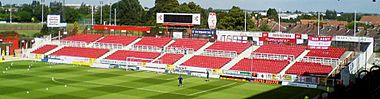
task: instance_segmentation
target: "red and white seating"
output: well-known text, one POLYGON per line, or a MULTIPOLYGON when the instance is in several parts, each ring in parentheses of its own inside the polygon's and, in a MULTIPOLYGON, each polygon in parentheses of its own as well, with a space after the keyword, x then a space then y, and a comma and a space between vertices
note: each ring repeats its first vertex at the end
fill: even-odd
POLYGON ((56 45, 45 45, 41 47, 31 52, 31 53, 40 54, 44 54, 53 49, 59 46, 56 45))
POLYGON ((192 50, 196 51, 206 44, 208 42, 207 40, 203 40, 189 39, 176 39, 176 41, 167 47, 172 47, 182 49, 194 49, 192 50))
POLYGON ((162 48, 163 47, 173 39, 169 38, 164 38, 148 37, 143 37, 140 41, 135 44, 135 46, 149 46, 162 48))
POLYGON ((126 46, 128 45, 137 39, 139 37, 133 36, 107 36, 102 39, 96 42, 101 43, 108 43, 119 44, 123 44, 121 45, 126 46))
POLYGON ((148 52, 132 51, 123 50, 119 50, 109 56, 104 59, 115 60, 125 61, 129 60, 127 61, 145 62, 149 62, 151 61, 160 55, 160 53, 156 52, 148 52))
POLYGON ((319 63, 302 62, 297 62, 286 71, 287 74, 306 75, 309 74, 326 75, 329 74, 332 70, 333 69, 332 66, 319 64, 319 63))
POLYGON ((182 64, 182 66, 201 67, 199 68, 218 68, 218 69, 222 67, 226 64, 232 59, 230 58, 217 57, 207 56, 201 56, 197 55, 192 57, 191 58, 182 64))
POLYGON ((245 43, 229 42, 215 42, 215 43, 206 49, 206 51, 209 50, 216 50, 229 51, 233 51, 237 53, 238 54, 242 53, 245 50, 251 46, 251 44, 249 43, 245 43))
POLYGON ((230 70, 248 71, 251 72, 270 73, 275 74, 279 73, 283 69, 289 64, 289 61, 270 60, 258 59, 248 59, 246 58, 240 61, 231 68, 230 70))
POLYGON ((108 49, 89 48, 85 48, 71 47, 63 47, 63 48, 51 54, 51 55, 58 56, 70 56, 77 57, 94 58, 98 58, 103 55, 109 51, 108 49))
POLYGON ((307 48, 304 46, 294 46, 288 45, 270 44, 266 44, 262 46, 261 46, 253 52, 253 56, 254 58, 265 59, 282 60, 292 60, 296 58, 301 54, 303 53, 303 51, 307 48))
POLYGON ((66 41, 76 41, 83 42, 87 43, 96 41, 97 40, 102 37, 102 35, 90 34, 79 34, 81 35, 76 35, 64 38, 64 39, 61 40, 66 41))
POLYGON ((328 49, 314 49, 310 50, 306 56, 309 57, 318 57, 331 58, 338 59, 345 53, 346 49, 344 48, 330 48, 328 49))
POLYGON ((308 53, 303 59, 302 61, 305 62, 309 62, 325 64, 331 65, 333 66, 338 65, 342 62, 340 62, 340 57, 345 53, 346 49, 344 48, 330 48, 328 49, 311 49, 308 53))
POLYGON ((164 64, 173 64, 178 61, 178 60, 184 56, 184 54, 179 54, 167 53, 165 54, 161 57, 160 57, 156 63, 159 62, 157 63, 164 64))

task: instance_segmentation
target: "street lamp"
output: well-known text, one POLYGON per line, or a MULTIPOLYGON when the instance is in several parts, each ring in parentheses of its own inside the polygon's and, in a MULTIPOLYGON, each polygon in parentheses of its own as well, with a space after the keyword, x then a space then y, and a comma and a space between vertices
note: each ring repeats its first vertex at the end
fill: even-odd
POLYGON ((45 0, 41 0, 42 11, 41 16, 41 24, 43 27, 44 19, 44 4, 45 0))
POLYGON ((102 11, 103 1, 100 1, 100 24, 103 24, 103 12, 102 11))

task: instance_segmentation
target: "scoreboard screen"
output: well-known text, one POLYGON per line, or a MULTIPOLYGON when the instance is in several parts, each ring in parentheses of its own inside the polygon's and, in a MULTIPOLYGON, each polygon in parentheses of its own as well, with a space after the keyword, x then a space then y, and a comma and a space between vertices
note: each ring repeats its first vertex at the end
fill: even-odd
POLYGON ((192 23, 192 22, 193 18, 192 20, 192 15, 164 15, 164 22, 177 23, 192 23))
POLYGON ((200 14, 194 13, 157 13, 156 16, 156 22, 159 23, 168 23, 181 24, 185 24, 200 25, 201 21, 201 19, 200 21, 201 17, 200 14))

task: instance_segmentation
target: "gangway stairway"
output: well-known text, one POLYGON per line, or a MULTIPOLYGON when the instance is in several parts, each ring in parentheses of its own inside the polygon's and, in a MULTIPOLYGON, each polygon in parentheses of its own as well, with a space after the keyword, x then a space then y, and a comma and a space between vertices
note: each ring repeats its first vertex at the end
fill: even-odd
POLYGON ((87 47, 91 47, 97 42, 103 39, 104 38, 106 37, 102 37, 100 38, 95 41, 91 42, 87 45, 85 46, 87 47))
POLYGON ((213 42, 209 42, 207 43, 195 52, 192 54, 188 54, 183 57, 173 64, 176 66, 180 65, 181 64, 188 60, 192 57, 196 55, 201 55, 204 51, 204 50, 213 44, 213 42))
POLYGON ((64 47, 66 46, 62 45, 60 46, 59 46, 45 53, 45 55, 49 55, 63 48, 64 47))
POLYGON ((280 73, 281 75, 285 74, 287 70, 297 62, 301 61, 308 53, 310 50, 305 50, 304 52, 300 54, 297 58, 289 63, 280 73))
POLYGON ((259 48, 259 46, 252 46, 250 47, 243 52, 239 55, 231 60, 231 61, 224 65, 221 69, 226 70, 230 69, 231 68, 240 61, 245 58, 246 58, 250 57, 251 53, 255 50, 259 48))

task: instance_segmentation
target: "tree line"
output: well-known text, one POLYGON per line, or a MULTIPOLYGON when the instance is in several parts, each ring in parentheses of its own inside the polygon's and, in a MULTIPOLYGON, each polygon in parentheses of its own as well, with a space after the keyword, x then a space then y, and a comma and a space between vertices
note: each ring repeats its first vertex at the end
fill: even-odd
MULTIPOLYGON (((215 10, 211 8, 206 9, 197 4, 193 2, 189 2, 180 4, 177 0, 155 0, 155 5, 151 8, 144 8, 138 0, 121 0, 111 5, 106 4, 102 6, 102 12, 100 7, 96 7, 94 15, 95 23, 100 24, 104 21, 108 22, 111 13, 112 20, 113 22, 114 9, 117 9, 117 13, 116 13, 118 25, 131 25, 158 26, 161 24, 156 24, 156 18, 155 20, 156 13, 200 13, 202 17, 201 20, 201 25, 195 27, 198 28, 207 28, 207 20, 209 12, 216 12, 218 20, 217 28, 224 30, 244 30, 245 15, 246 11, 234 5, 231 9, 225 10, 215 10), (102 22, 100 19, 101 11, 103 15, 102 22)), ((71 7, 62 7, 62 2, 53 2, 54 6, 41 5, 41 3, 37 1, 33 1, 31 4, 13 5, 7 5, 1 6, 0 11, 0 21, 8 21, 10 17, 10 11, 13 11, 12 18, 13 22, 41 22, 42 18, 41 16, 42 12, 41 12, 44 7, 44 16, 51 14, 59 14, 63 16, 63 21, 69 23, 79 22, 80 23, 91 20, 91 12, 92 14, 91 6, 82 3, 79 9, 71 7)), ((263 25, 259 25, 262 27, 257 27, 255 19, 257 20, 261 18, 261 16, 254 12, 250 12, 247 16, 247 31, 270 31, 269 26, 263 25)), ((351 22, 353 17, 353 14, 342 14, 341 16, 337 16, 337 11, 327 10, 322 18, 326 19, 346 21, 351 22)), ((287 22, 296 22, 302 19, 316 19, 315 15, 303 14, 296 19, 284 20, 280 21, 287 22)), ((275 8, 271 8, 267 10, 267 17, 270 19, 278 20, 278 13, 275 8)), ((297 11, 294 13, 302 13, 297 11)), ((46 20, 46 17, 43 18, 46 20)))

